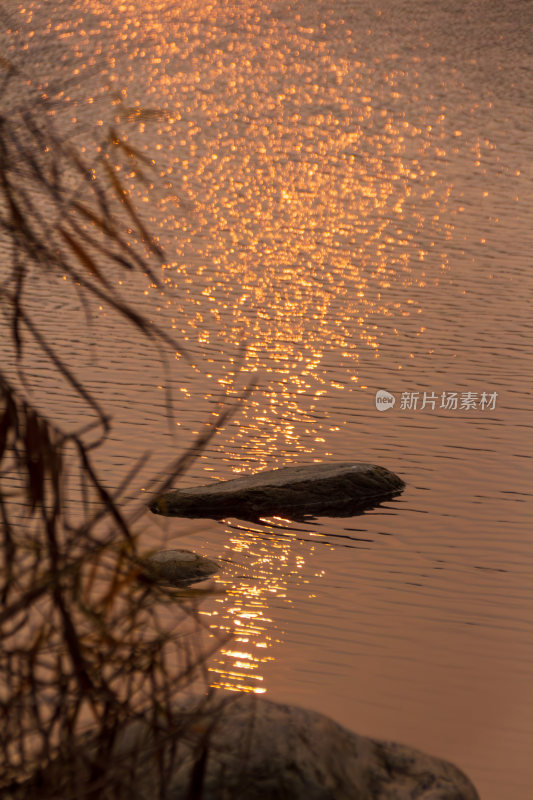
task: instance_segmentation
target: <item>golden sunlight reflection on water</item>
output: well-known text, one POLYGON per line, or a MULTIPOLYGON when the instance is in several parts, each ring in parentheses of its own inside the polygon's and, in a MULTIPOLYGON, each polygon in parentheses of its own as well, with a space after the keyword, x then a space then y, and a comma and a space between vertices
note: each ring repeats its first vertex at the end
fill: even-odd
MULTIPOLYGON (((226 530, 227 538, 225 549, 231 557, 246 554, 246 574, 220 578, 220 585, 226 588, 226 598, 220 598, 215 605, 216 611, 204 612, 208 615, 215 616, 214 625, 218 630, 233 632, 234 636, 230 647, 223 647, 215 657, 211 669, 216 675, 213 685, 227 689, 260 693, 268 691, 263 685, 262 666, 273 660, 276 646, 284 637, 284 632, 270 615, 269 610, 273 602, 293 603, 287 586, 292 583, 309 584, 310 579, 304 575, 305 556, 295 552, 295 536, 290 534, 282 538, 274 535, 264 539, 262 527, 234 523, 226 530)), ((273 518, 268 522, 275 534, 277 527, 283 528, 289 522, 280 518, 273 518)), ((306 555, 312 557, 313 549, 311 545, 306 555)))

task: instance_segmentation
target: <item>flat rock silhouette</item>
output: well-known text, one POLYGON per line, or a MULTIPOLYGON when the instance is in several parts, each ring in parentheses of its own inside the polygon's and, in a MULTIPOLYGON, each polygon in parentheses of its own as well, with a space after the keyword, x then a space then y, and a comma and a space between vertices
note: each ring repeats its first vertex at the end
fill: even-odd
POLYGON ((163 494, 148 505, 153 513, 169 516, 219 519, 230 516, 248 520, 256 520, 261 516, 280 515, 295 519, 311 516, 350 516, 375 506, 401 492, 405 486, 402 479, 384 467, 365 463, 333 463, 298 465, 260 472, 252 475, 191 488, 175 490, 163 494))

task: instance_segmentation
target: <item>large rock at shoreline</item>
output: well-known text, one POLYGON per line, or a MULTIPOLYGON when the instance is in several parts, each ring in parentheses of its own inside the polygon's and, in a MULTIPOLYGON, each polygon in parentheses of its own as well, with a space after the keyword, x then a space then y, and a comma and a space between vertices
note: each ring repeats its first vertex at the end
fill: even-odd
MULTIPOLYGON (((214 718, 209 714, 196 724, 194 740, 198 743, 208 734, 208 751, 201 800, 371 800, 479 800, 476 790, 463 773, 452 764, 403 745, 373 740, 351 732, 321 714, 293 706, 280 704, 250 695, 217 692, 209 707, 214 708, 222 701, 223 707, 214 718)), ((176 788, 185 785, 192 766, 185 761, 175 774, 173 784, 176 788)), ((183 797, 178 790, 171 799, 183 797)))
MULTIPOLYGON (((116 765, 117 775, 121 772, 137 800, 153 800, 156 796, 166 800, 222 800, 480 800, 477 792, 466 776, 452 764, 403 745, 375 740, 352 733, 319 713, 276 703, 251 695, 217 691, 202 712, 182 711, 177 720, 183 727, 181 735, 171 737, 165 745, 156 742, 147 722, 141 721, 131 724, 117 736, 104 756, 106 763, 116 765), (159 793, 158 764, 166 763, 163 791, 159 793), (176 746, 174 761, 170 761, 172 746, 176 746)), ((70 762, 42 773, 39 784, 41 795, 33 795, 31 781, 3 798, 11 800, 34 797, 46 797, 46 787, 53 786, 57 797, 65 796, 64 777, 70 762)), ((126 799, 133 795, 124 792, 119 783, 107 780, 105 798, 126 799)), ((78 785, 87 785, 89 764, 75 769, 78 785)))
POLYGON ((265 515, 277 515, 301 518, 308 515, 339 516, 349 516, 374 506, 402 491, 405 485, 402 479, 383 467, 364 463, 327 463, 292 466, 263 472, 226 481, 219 481, 203 486, 167 492, 150 503, 149 508, 154 513, 167 516, 200 517, 218 519, 229 516, 252 520, 265 515))

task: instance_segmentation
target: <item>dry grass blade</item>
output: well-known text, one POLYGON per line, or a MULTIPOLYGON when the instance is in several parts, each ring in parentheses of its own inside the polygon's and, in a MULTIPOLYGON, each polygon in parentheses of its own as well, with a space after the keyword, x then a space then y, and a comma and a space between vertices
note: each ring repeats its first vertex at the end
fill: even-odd
POLYGON ((46 429, 41 425, 38 417, 32 409, 25 407, 24 453, 24 459, 20 466, 27 471, 27 488, 30 513, 34 512, 37 506, 41 506, 44 502, 45 496, 44 486, 45 468, 42 456, 46 441, 46 429))
MULTIPOLYGON (((33 322, 30 315, 21 309, 19 313, 21 318, 47 356, 69 383, 97 414, 101 424, 107 432, 109 428, 109 419, 99 404, 83 386, 61 359, 60 359, 33 322)), ((11 293, 0 289, 0 298, 5 297, 14 304, 16 301, 15 296, 11 293)))
POLYGON ((159 109, 151 108, 137 108, 125 107, 123 110, 128 121, 140 121, 144 122, 152 120, 161 120, 167 118, 167 113, 159 109))
POLYGON ((17 70, 16 69, 14 65, 7 59, 0 55, 0 66, 2 67, 9 72, 13 72, 17 70))
POLYGON ((119 135, 114 128, 110 128, 110 139, 112 144, 118 147, 130 158, 138 160, 153 168, 155 164, 154 160, 149 158, 136 148, 131 145, 126 143, 119 135))
POLYGON ((72 207, 77 210, 93 223, 100 228, 105 235, 115 239, 117 236, 115 229, 106 218, 98 216, 95 212, 85 206, 77 201, 72 201, 72 207))
POLYGON ((81 264, 86 267, 90 274, 95 276, 107 289, 112 290, 111 285, 103 275, 93 259, 84 248, 80 246, 64 228, 60 226, 58 229, 60 234, 74 253, 81 264))
MULTIPOLYGON (((205 425, 203 430, 197 437, 192 445, 182 454, 176 460, 169 468, 163 480, 155 479, 148 483, 147 492, 151 495, 160 495, 169 489, 178 476, 186 471, 205 449, 219 430, 223 428, 240 407, 256 386, 255 379, 252 379, 232 405, 225 406, 215 420, 205 425)), ((144 513, 144 504, 131 515, 130 520, 135 521, 140 513, 144 513)))
POLYGON ((129 199, 127 190, 123 187, 111 165, 104 159, 103 165, 109 177, 111 184, 115 190, 119 199, 124 205, 129 215, 141 236, 152 252, 161 257, 163 256, 163 252, 149 233, 138 215, 129 199))
POLYGON ((4 404, 2 415, 0 419, 0 465, 8 443, 8 438, 11 432, 16 439, 18 428, 18 421, 17 406, 14 400, 13 394, 9 389, 8 385, 0 378, 0 390, 2 393, 2 397, 4 404))

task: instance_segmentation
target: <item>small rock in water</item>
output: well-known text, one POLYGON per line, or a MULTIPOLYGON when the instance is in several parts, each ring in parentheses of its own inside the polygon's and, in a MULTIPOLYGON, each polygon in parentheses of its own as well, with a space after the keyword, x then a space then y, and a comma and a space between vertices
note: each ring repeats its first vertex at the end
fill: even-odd
POLYGON ((187 550, 179 550, 165 550, 143 559, 142 564, 143 570, 153 579, 159 582, 174 586, 182 586, 203 580, 220 570, 220 565, 212 560, 187 550))
POLYGON ((214 518, 219 519, 229 516, 256 521, 260 515, 282 515, 298 519, 309 515, 338 516, 350 516, 377 505, 401 492, 405 486, 402 479, 384 467, 365 463, 325 463, 323 464, 297 465, 263 472, 226 481, 219 481, 203 486, 167 492, 150 503, 149 508, 153 513, 169 516, 214 518))

